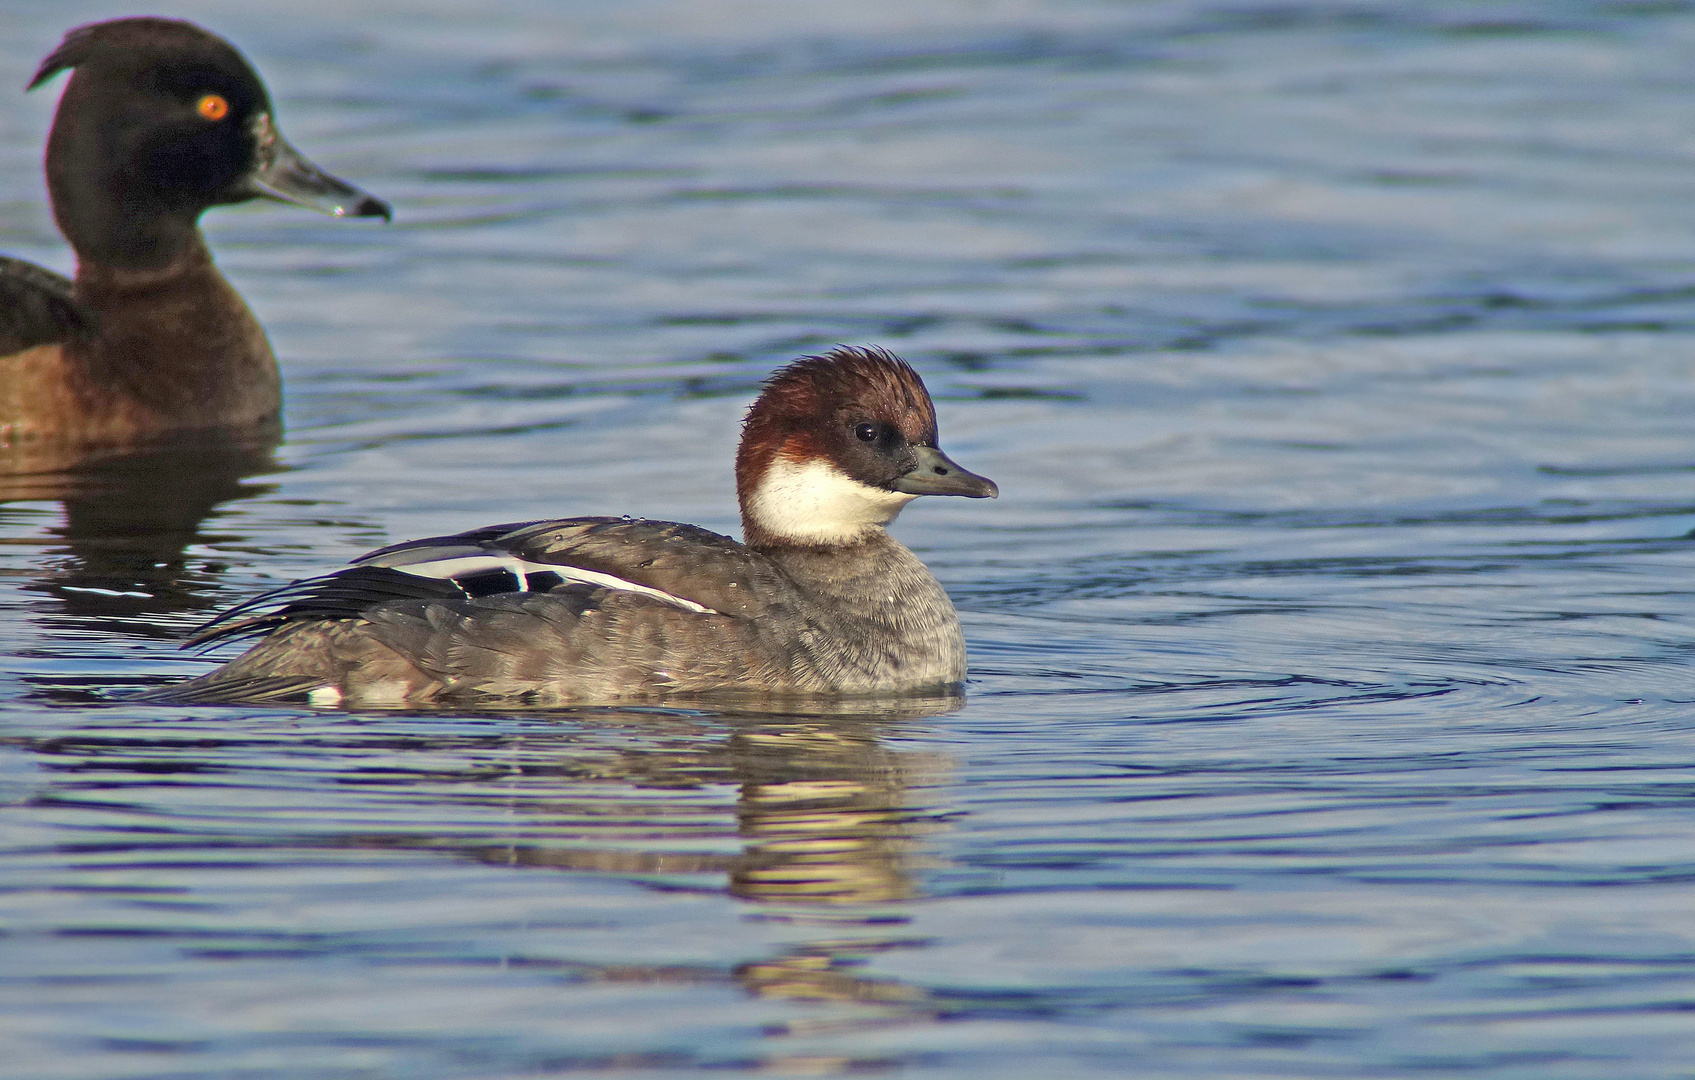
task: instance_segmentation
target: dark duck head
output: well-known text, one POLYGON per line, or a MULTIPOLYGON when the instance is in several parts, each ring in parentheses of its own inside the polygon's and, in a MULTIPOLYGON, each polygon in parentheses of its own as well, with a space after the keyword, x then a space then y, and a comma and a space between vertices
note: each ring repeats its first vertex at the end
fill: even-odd
POLYGON ((116 267, 143 269, 165 264, 195 240, 199 216, 209 207, 271 197, 339 216, 391 216, 384 202, 322 171, 294 150, 280 134, 266 87, 240 53, 226 41, 188 22, 152 17, 122 19, 75 28, 43 62, 29 86, 34 89, 65 69, 73 71, 61 98, 47 146, 47 175, 56 221, 81 258, 116 267))

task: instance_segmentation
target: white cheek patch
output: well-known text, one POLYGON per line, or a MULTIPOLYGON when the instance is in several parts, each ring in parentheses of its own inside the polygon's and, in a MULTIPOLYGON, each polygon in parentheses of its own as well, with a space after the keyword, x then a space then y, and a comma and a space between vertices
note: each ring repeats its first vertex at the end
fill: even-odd
POLYGON ((863 536, 868 529, 890 523, 915 496, 872 487, 852 478, 828 462, 816 459, 797 463, 779 457, 773 461, 749 499, 748 513, 752 520, 770 534, 796 541, 824 544, 849 543, 863 536))
POLYGON ((544 591, 563 581, 575 582, 644 595, 696 613, 719 614, 714 610, 682 597, 608 574, 563 564, 531 562, 512 555, 488 554, 464 555, 398 564, 384 560, 381 564, 395 570, 426 578, 453 580, 493 571, 506 571, 517 579, 520 591, 544 591))

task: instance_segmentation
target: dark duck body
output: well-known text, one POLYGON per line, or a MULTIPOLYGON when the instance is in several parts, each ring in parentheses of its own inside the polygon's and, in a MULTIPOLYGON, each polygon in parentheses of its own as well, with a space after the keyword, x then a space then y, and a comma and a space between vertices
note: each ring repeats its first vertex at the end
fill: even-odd
POLYGON ((279 373, 265 333, 242 299, 216 268, 197 222, 206 208, 264 197, 298 203, 339 216, 390 216, 386 204, 322 172, 281 139, 265 86, 240 54, 225 41, 189 23, 157 18, 129 18, 77 28, 43 62, 30 88, 72 68, 47 144, 46 171, 55 220, 78 257, 74 281, 21 260, 0 257, 0 447, 43 440, 88 445, 132 445, 188 431, 239 431, 275 424, 281 401, 279 373))
POLYGON ((995 484, 957 466, 938 449, 934 407, 918 375, 903 361, 881 350, 841 348, 825 356, 802 358, 772 376, 747 416, 735 464, 745 543, 682 523, 595 517, 509 524, 391 546, 359 559, 348 569, 283 588, 226 613, 200 632, 198 643, 264 632, 257 646, 209 674, 148 695, 174 701, 308 701, 318 704, 395 704, 428 702, 605 703, 740 696, 879 695, 950 690, 965 678, 965 645, 953 604, 928 568, 883 529, 917 495, 996 496, 995 484))

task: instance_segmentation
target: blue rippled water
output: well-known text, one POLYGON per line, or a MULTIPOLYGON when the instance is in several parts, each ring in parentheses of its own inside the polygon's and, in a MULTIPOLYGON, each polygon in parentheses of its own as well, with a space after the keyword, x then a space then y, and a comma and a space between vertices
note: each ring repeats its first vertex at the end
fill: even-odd
MULTIPOLYGON (((269 329, 289 385, 288 438, 273 456, 134 462, 89 474, 5 478, 0 526, 0 1055, 15 1078, 779 1075, 1257 1077, 1687 1078, 1695 1074, 1695 668, 1695 8, 1672 3, 1099 3, 1076 0, 798 5, 739 0, 245 5, 208 0, 169 7, 234 39, 268 78, 287 135, 318 162, 394 202, 392 226, 327 222, 281 206, 214 211, 206 221, 221 262, 269 329), (846 341, 881 343, 912 359, 935 391, 949 452, 1002 484, 1000 501, 914 506, 896 527, 956 596, 973 656, 961 707, 803 716, 656 710, 460 715, 137 706, 123 692, 206 669, 174 643, 209 612, 392 540, 529 517, 620 511, 735 529, 729 462, 740 413, 764 374, 794 355, 846 341)), ((57 91, 20 89, 67 26, 125 10, 79 1, 0 10, 0 251, 70 269, 46 210, 38 160, 57 91)))

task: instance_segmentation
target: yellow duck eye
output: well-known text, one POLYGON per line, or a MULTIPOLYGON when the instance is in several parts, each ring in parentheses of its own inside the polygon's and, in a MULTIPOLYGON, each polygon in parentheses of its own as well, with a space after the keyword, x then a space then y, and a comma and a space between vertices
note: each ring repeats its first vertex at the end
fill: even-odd
POLYGON ((213 121, 222 120, 229 112, 229 102, 223 97, 216 94, 206 94, 199 99, 195 107, 197 113, 206 120, 213 121))

